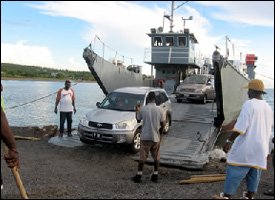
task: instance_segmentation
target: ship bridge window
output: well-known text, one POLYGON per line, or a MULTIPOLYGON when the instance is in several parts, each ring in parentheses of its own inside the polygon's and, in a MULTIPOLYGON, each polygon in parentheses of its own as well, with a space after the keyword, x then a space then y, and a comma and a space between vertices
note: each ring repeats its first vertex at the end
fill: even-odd
POLYGON ((166 46, 174 46, 174 42, 173 37, 166 37, 166 46))
POLYGON ((154 37, 153 40, 153 46, 163 46, 162 38, 160 37, 154 37))
POLYGON ((186 37, 178 37, 178 45, 181 46, 186 46, 186 37))

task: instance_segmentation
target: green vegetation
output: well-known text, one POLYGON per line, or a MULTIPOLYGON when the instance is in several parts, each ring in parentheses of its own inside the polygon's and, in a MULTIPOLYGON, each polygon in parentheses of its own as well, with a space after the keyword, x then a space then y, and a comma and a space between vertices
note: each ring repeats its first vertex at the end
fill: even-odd
POLYGON ((57 80, 61 80, 68 79, 78 81, 93 81, 95 80, 91 73, 90 72, 82 71, 75 71, 61 70, 49 68, 33 66, 29 66, 14 64, 5 63, 1 63, 1 80, 2 78, 21 79, 40 79, 57 80))

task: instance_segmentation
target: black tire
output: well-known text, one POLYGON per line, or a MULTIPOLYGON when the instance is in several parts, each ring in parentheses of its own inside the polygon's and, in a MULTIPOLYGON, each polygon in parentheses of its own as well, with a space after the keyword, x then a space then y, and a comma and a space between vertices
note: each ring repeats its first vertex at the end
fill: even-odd
POLYGON ((177 99, 177 103, 181 103, 183 101, 181 99, 177 99))
POLYGON ((140 141, 141 129, 137 129, 134 135, 134 136, 131 146, 131 151, 134 153, 138 153, 140 149, 140 141))

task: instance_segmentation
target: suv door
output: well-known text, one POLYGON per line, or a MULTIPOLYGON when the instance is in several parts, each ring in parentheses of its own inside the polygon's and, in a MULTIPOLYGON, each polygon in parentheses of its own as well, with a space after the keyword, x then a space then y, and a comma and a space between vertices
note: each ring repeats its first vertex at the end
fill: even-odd
POLYGON ((164 133, 168 133, 170 128, 171 120, 171 111, 170 113, 171 107, 169 99, 166 94, 162 91, 155 91, 156 99, 156 105, 161 107, 161 108, 165 114, 166 120, 164 133))

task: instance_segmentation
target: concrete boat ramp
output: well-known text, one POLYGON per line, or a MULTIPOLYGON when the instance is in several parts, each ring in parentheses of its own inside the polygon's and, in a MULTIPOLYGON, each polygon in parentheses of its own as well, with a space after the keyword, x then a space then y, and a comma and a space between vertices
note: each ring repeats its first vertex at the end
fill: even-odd
MULTIPOLYGON (((172 115, 172 125, 168 135, 163 135, 160 150, 161 158, 160 163, 165 165, 193 169, 202 169, 205 164, 209 161, 209 155, 215 144, 218 132, 213 125, 214 118, 216 115, 216 108, 215 103, 210 102, 206 104, 187 103, 172 103, 173 112, 172 115)), ((79 138, 75 130, 73 133, 73 137, 64 136, 61 140, 58 136, 50 138, 49 143, 60 146, 69 147, 76 147, 84 145, 79 139, 79 138)), ((135 161, 139 159, 138 154, 132 157, 135 161)), ((148 163, 152 162, 152 160, 149 156, 148 163)))

